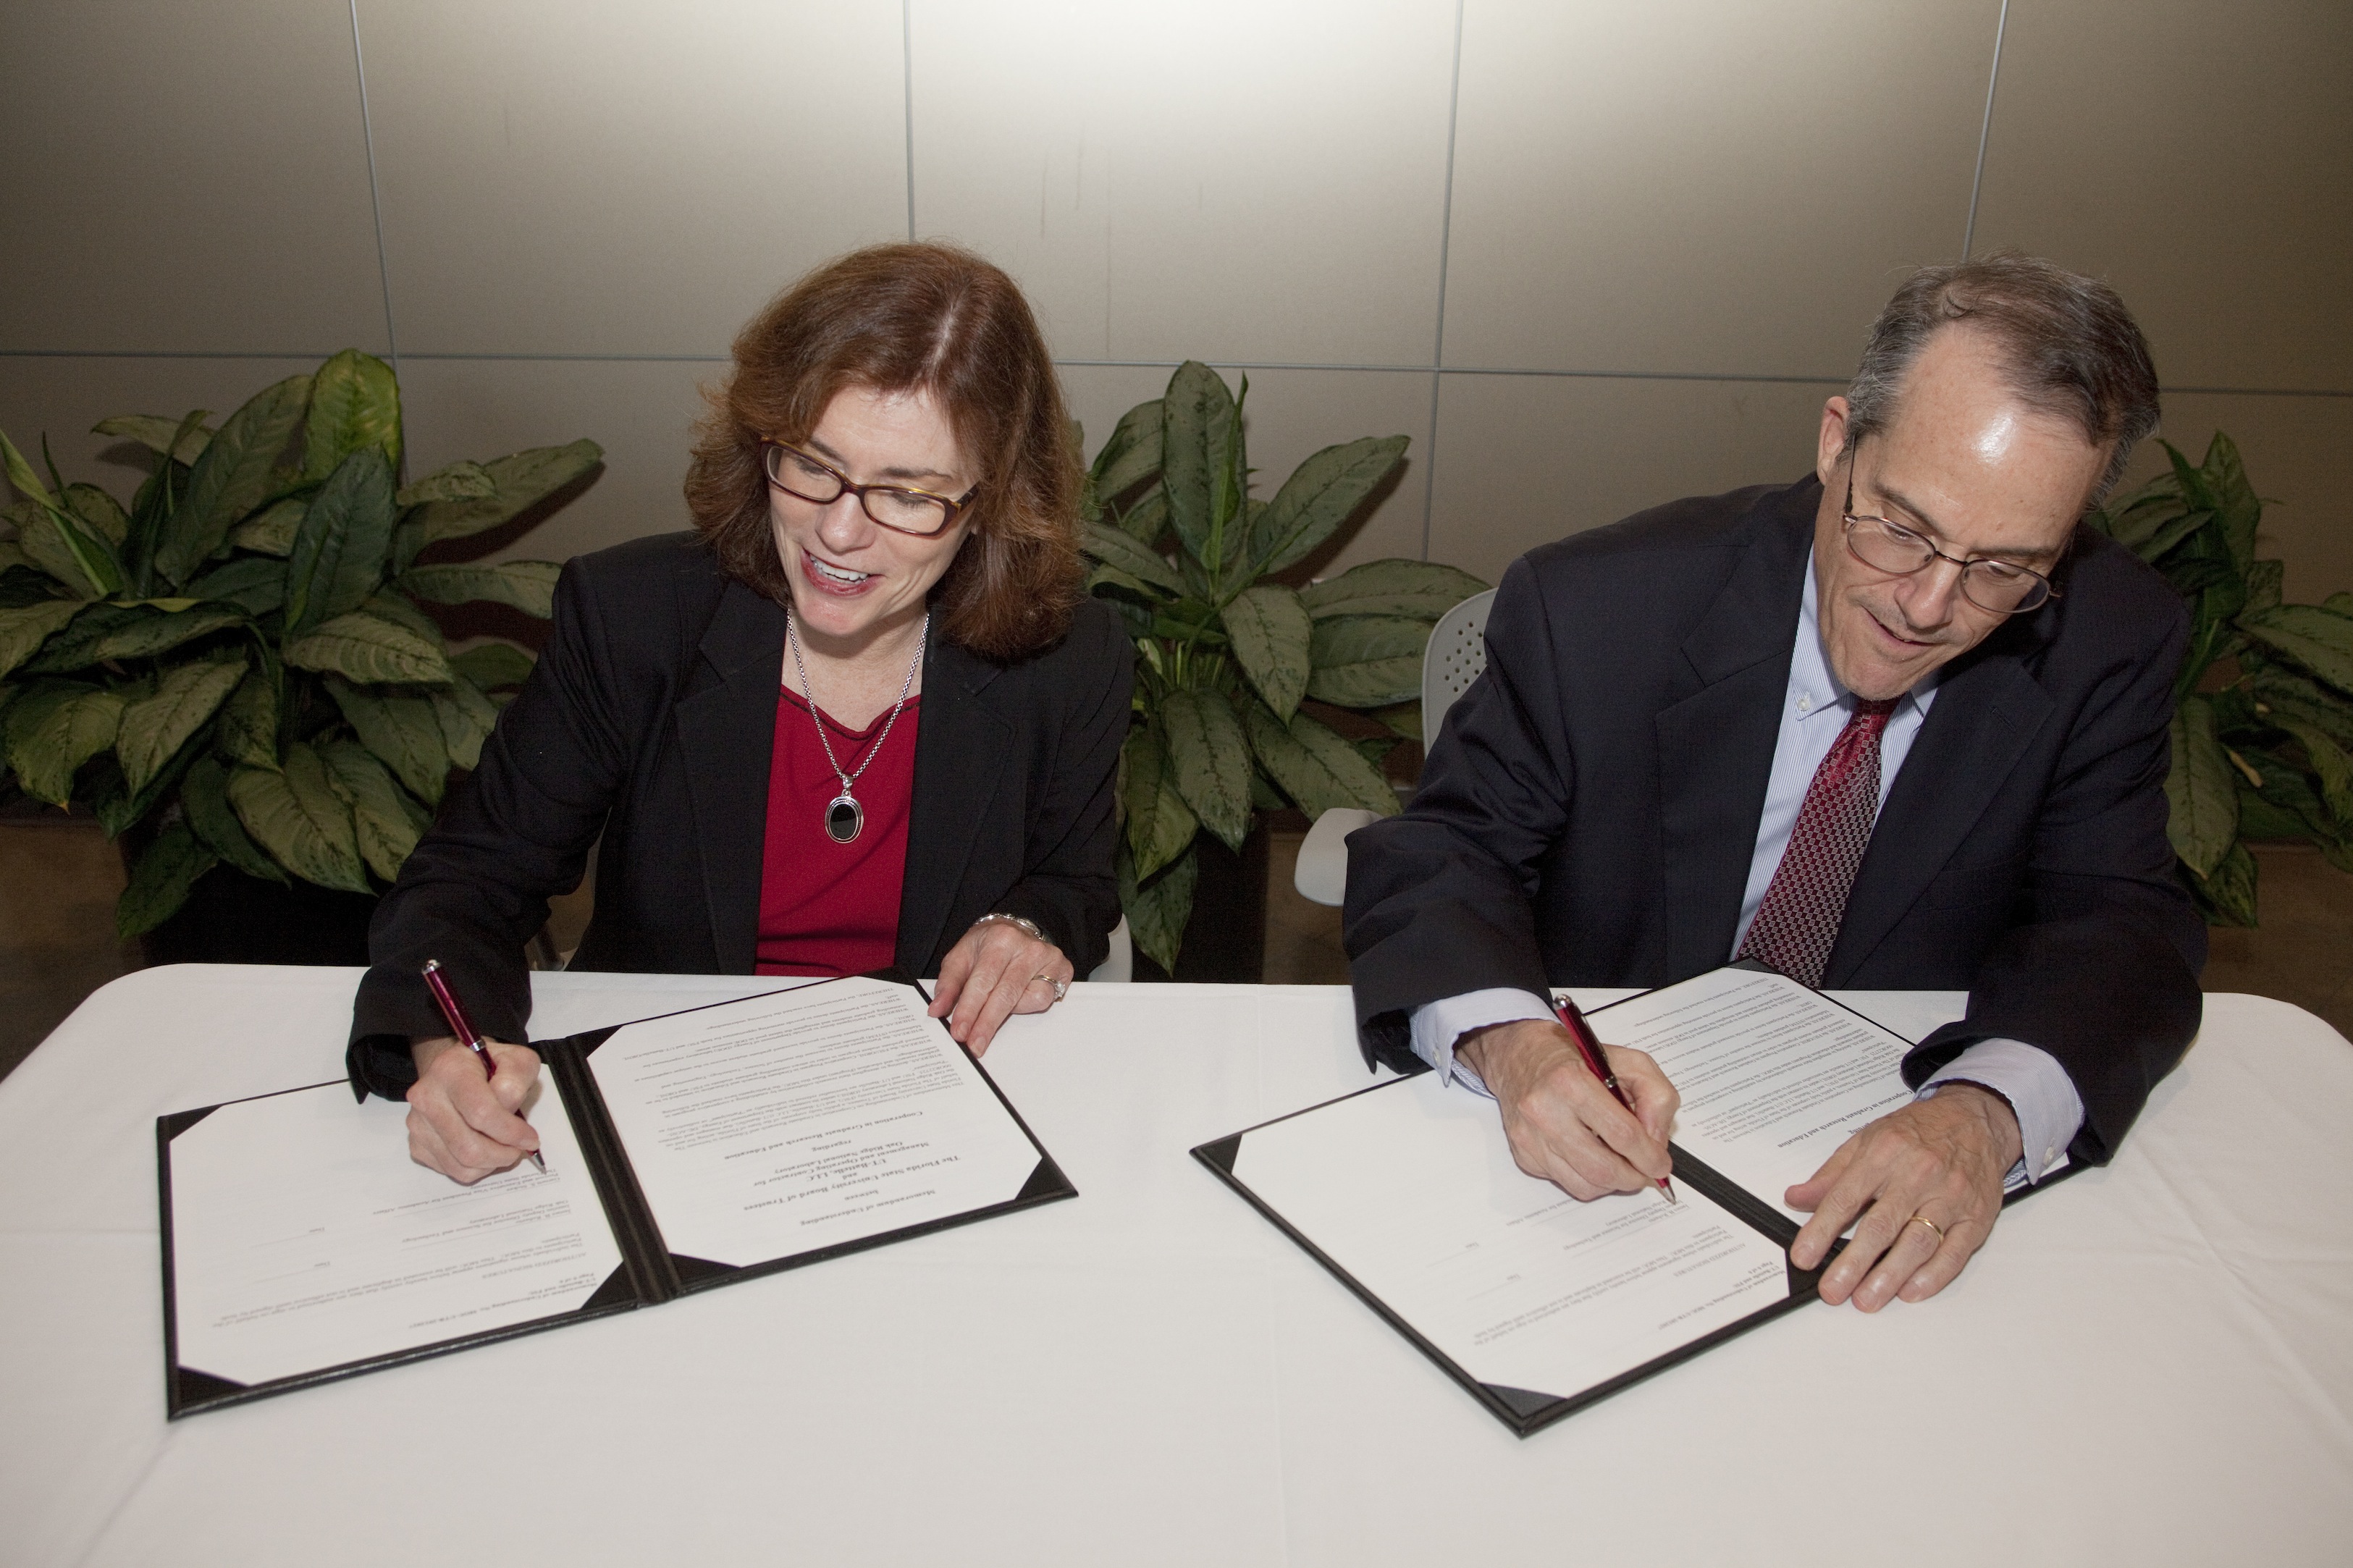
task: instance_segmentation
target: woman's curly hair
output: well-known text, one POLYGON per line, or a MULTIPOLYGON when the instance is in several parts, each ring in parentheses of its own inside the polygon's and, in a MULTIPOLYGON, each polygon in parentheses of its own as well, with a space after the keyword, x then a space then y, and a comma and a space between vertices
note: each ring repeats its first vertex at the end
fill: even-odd
POLYGON ((781 293, 735 337, 731 373, 706 394, 684 488, 692 520, 728 573, 777 602, 789 602, 789 587, 771 525, 762 441, 805 442, 837 393, 853 385, 886 395, 926 391, 937 399, 978 479, 968 537, 933 595, 936 626, 953 641, 993 661, 1011 661, 1042 650, 1062 637, 1082 592, 1077 511, 1082 475, 1052 362, 1026 300, 1007 273, 969 252, 945 244, 885 244, 851 252, 812 271, 781 293))

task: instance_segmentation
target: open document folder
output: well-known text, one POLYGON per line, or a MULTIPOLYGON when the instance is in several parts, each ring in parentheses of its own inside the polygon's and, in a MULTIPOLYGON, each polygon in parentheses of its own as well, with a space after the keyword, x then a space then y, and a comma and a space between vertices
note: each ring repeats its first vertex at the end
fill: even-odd
POLYGON ((341 1080, 159 1118, 167 1401, 171 1416, 638 1307, 1076 1194, 983 1069, 950 1036, 910 982, 867 977, 827 981, 534 1045, 544 1063, 529 1116, 542 1138, 546 1173, 522 1166, 464 1188, 408 1161, 405 1107, 375 1100, 356 1106, 341 1080))
POLYGON ((1823 995, 1777 974, 1725 968, 1588 1014, 1604 1040, 1650 1051, 1683 1096, 1672 1147, 1679 1205, 1651 1190, 1583 1204, 1515 1167, 1491 1101, 1424 1075, 1387 1082, 1200 1146, 1192 1152, 1521 1436, 1814 1298, 1820 1271, 1799 1271, 1787 1256, 1805 1215, 1780 1202, 1850 1134, 1911 1097, 1898 1072, 1907 1042, 1823 995))

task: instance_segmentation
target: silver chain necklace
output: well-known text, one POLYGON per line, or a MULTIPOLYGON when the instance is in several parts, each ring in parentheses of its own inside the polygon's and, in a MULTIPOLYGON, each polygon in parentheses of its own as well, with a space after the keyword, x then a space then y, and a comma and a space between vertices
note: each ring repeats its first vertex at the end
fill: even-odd
POLYGON ((791 609, 787 605, 787 637, 805 698, 830 768, 839 782, 841 793, 828 803, 823 820, 826 833, 837 843, 849 844, 858 837, 865 822, 862 805, 854 796, 852 786, 879 754, 907 700, 923 659, 928 629, 928 609, 919 629, 918 645, 901 693, 880 735, 854 772, 844 772, 835 753, 812 696, 791 609))

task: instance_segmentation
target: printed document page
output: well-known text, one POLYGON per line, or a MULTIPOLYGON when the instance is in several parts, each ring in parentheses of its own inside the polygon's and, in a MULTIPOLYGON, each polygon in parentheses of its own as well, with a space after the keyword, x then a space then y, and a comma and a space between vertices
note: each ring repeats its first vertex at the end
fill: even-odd
POLYGON ((739 1267, 755 1265, 1013 1200, 1040 1160, 1037 1149, 913 986, 852 977, 647 1021, 620 1028, 586 1058, 665 1243, 672 1253, 739 1267))
POLYGON ((1652 1191, 1581 1203, 1515 1167, 1491 1100, 1440 1086, 1432 1073, 1355 1096, 1247 1132, 1241 1139, 1233 1174, 1306 1239, 1477 1381, 1565 1397, 1584 1391, 1788 1297, 1785 1254, 1770 1241, 1686 1186, 1677 1205, 1652 1191))
POLYGON ((528 1113, 542 1140, 545 1175, 525 1163, 466 1188, 410 1161, 404 1105, 374 1099, 355 1104, 343 1081, 221 1106, 170 1142, 174 1285, 179 1364, 248 1385, 554 1316, 583 1306, 623 1260, 545 1069, 528 1113))
POLYGON ((1673 1140, 1695 1157, 1800 1224, 1809 1215, 1782 1202, 1786 1188, 1810 1178, 1849 1135, 1913 1098, 1898 1071, 1909 1044, 1875 1024, 1781 975, 1727 968, 1597 1010, 1590 1016, 1595 1031, 1607 1044, 1637 1047, 1651 1055, 1683 1097, 1673 1140))

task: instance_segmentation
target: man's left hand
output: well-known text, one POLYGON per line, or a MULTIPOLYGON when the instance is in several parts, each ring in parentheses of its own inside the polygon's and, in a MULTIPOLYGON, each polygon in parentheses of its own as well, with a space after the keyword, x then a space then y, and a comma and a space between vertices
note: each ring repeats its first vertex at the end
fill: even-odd
POLYGON ((1863 1311, 1875 1311, 1896 1297, 1916 1303, 1937 1293, 1957 1276, 1989 1235, 2000 1209, 2005 1175, 2021 1156, 2021 1138, 2014 1113, 2003 1098, 1973 1083, 1947 1082, 1932 1098, 1915 1101, 1865 1127, 1841 1145, 1810 1179, 1787 1190, 1787 1204, 1813 1212, 1789 1252, 1799 1268, 1817 1268, 1835 1239, 1852 1223, 1855 1234, 1820 1283, 1820 1296, 1833 1306, 1850 1300, 1863 1311))

